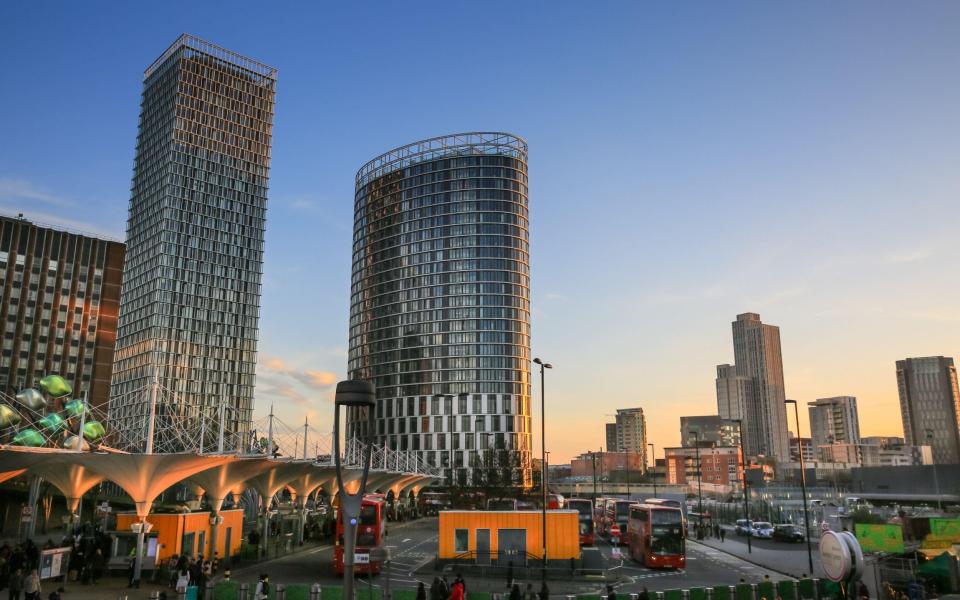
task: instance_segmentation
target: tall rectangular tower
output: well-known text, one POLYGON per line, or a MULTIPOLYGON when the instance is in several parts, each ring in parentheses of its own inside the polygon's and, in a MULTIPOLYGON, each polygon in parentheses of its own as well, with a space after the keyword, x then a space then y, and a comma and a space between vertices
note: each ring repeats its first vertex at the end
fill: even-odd
POLYGON ((154 382, 164 418, 182 429, 204 418, 224 419, 227 433, 240 434, 248 429, 252 414, 267 195, 277 70, 187 34, 181 36, 145 71, 127 234, 127 248, 110 415, 131 449, 145 448, 145 423, 154 382))
POLYGON ((824 446, 837 444, 852 445, 860 444, 860 435, 858 414, 856 398, 851 396, 839 396, 841 397, 822 398, 808 404, 811 435, 815 455, 822 456, 827 456, 824 446))
POLYGON ((642 408, 617 409, 615 422, 617 446, 616 451, 631 454, 638 454, 642 457, 641 464, 646 466, 646 456, 647 442, 645 417, 642 408))
POLYGON ((941 356, 901 359, 896 362, 898 388, 904 433, 907 446, 931 446, 935 464, 960 464, 960 395, 956 369, 952 358, 941 356))
POLYGON ((744 405, 744 448, 748 456, 762 455, 771 456, 782 462, 790 461, 790 455, 785 404, 785 393, 779 327, 763 324, 756 313, 737 314, 737 320, 732 322, 736 375, 751 378, 750 392, 744 405))

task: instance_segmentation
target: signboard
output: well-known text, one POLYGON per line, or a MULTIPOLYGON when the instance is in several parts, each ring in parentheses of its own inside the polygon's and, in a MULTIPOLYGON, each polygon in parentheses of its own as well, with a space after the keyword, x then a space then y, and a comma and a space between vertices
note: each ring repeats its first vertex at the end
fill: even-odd
POLYGON ((901 553, 905 552, 902 527, 897 524, 874 524, 856 523, 854 526, 857 539, 864 551, 871 552, 901 553))
POLYGON ((63 547, 44 550, 41 550, 39 575, 41 579, 47 579, 63 577, 66 575, 69 561, 70 547, 63 547))
POLYGON ((929 522, 930 524, 930 534, 939 539, 946 539, 953 543, 960 543, 960 519, 931 518, 929 522))
POLYGON ((827 531, 822 534, 819 545, 819 549, 822 566, 828 578, 833 581, 838 582, 847 578, 852 570, 852 562, 849 548, 843 539, 835 531, 827 531))
POLYGON ((29 506, 23 506, 21 513, 21 522, 30 522, 32 519, 32 508, 29 506))
POLYGON ((359 554, 361 553, 355 553, 354 558, 354 564, 369 564, 370 560, 370 555, 367 553, 359 554))

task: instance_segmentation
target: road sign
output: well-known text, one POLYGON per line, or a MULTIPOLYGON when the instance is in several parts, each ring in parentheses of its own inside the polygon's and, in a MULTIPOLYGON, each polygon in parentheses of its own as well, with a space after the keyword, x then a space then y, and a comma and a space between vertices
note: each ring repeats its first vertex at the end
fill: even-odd
POLYGON ((852 570, 852 562, 849 548, 846 542, 835 531, 826 531, 821 536, 819 548, 822 567, 830 580, 837 582, 844 580, 849 576, 852 570))

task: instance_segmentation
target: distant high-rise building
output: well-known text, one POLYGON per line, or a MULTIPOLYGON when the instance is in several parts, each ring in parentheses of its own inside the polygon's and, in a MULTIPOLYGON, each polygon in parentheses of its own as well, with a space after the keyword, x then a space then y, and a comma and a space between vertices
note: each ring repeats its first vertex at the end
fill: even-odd
POLYGON ((694 447, 698 438, 701 446, 739 446, 740 442, 739 422, 723 419, 716 415, 706 415, 702 416, 680 416, 681 442, 682 447, 694 447))
POLYGON ((605 438, 606 448, 610 451, 616 451, 618 446, 617 439, 617 425, 615 422, 605 424, 605 438))
POLYGON ((716 390, 717 394, 718 414, 721 419, 730 420, 737 420, 742 419, 745 412, 745 405, 752 393, 752 379, 746 376, 738 375, 734 365, 724 364, 717 367, 716 390))
POLYGON ((789 442, 789 460, 797 463, 800 459, 800 454, 801 448, 803 453, 803 460, 806 462, 812 462, 816 459, 812 439, 808 437, 804 437, 800 438, 800 443, 798 448, 797 438, 790 431, 789 442))
MULTIPOLYGON (((391 449, 416 451, 428 464, 442 467, 449 484, 478 485, 496 468, 499 482, 529 485, 532 443, 531 414, 527 143, 508 133, 475 132, 428 139, 391 150, 365 164, 356 175, 348 370, 351 378, 370 380, 376 384, 375 442, 391 449)), ((356 409, 347 412, 347 436, 360 436, 369 421, 356 409)))
POLYGON ((865 445, 873 445, 880 446, 884 448, 891 447, 902 446, 906 443, 903 437, 891 436, 865 436, 861 438, 861 443, 865 445))
POLYGON ((642 463, 646 465, 646 458, 647 442, 645 417, 642 408, 617 409, 614 426, 616 446, 610 447, 609 442, 610 428, 607 429, 608 439, 608 451, 618 452, 641 455, 642 463))
POLYGON ((761 323, 759 314, 753 313, 737 314, 737 320, 732 323, 736 375, 751 379, 748 396, 743 404, 744 436, 744 448, 748 456, 766 455, 781 461, 788 461, 790 457, 788 440, 784 382, 779 327, 761 323))
POLYGON ((934 464, 960 464, 960 395, 956 369, 952 358, 940 356, 912 358, 896 361, 897 378, 902 420, 906 446, 932 446, 934 464))
POLYGON ((3 345, 0 357, 0 390, 7 394, 15 394, 19 389, 36 386, 39 379, 49 374, 60 374, 72 385, 74 398, 86 397, 92 407, 105 408, 109 395, 125 247, 122 243, 64 231, 36 224, 24 219, 0 216, 0 316, 3 332, 3 345))
POLYGON ((145 72, 127 234, 127 248, 111 403, 111 417, 132 449, 144 449, 149 392, 155 381, 168 418, 186 426, 208 416, 219 423, 219 411, 223 406, 226 433, 241 434, 247 430, 252 416, 265 226, 277 70, 203 40, 183 34, 145 72))
POLYGON ((824 447, 833 444, 848 444, 857 445, 861 443, 856 397, 850 396, 838 396, 840 397, 822 398, 808 404, 810 426, 812 442, 817 455, 824 457, 828 455, 824 447))

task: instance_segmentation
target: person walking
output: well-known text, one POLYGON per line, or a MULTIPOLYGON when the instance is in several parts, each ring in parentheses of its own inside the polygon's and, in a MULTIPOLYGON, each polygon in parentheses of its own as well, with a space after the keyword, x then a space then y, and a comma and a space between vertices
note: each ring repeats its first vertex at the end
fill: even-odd
POLYGON ((520 588, 519 584, 514 583, 511 589, 509 596, 509 600, 523 600, 523 597, 520 588))
POLYGON ((465 600, 464 592, 464 588, 463 584, 459 581, 455 581, 451 588, 451 592, 449 596, 448 600, 465 600))
POLYGON ((11 572, 8 579, 9 591, 9 600, 20 600, 24 585, 24 575, 21 568, 18 568, 11 572))
POLYGON ((513 561, 512 560, 508 562, 507 573, 507 580, 506 585, 507 589, 512 591, 512 588, 514 585, 513 561))
POLYGON ((25 600, 40 600, 41 588, 40 580, 37 569, 33 568, 24 580, 23 587, 24 596, 25 600))
POLYGON ((416 600, 427 600, 426 594, 426 590, 425 586, 423 582, 419 582, 418 585, 416 597, 416 600))
POLYGON ((267 574, 261 574, 260 576, 254 592, 254 596, 253 600, 267 600, 269 593, 269 578, 267 574))
POLYGON ((644 586, 641 593, 638 596, 638 600, 649 600, 649 596, 648 587, 644 586))
POLYGON ((539 594, 539 600, 549 600, 549 590, 545 582, 543 582, 539 594))
POLYGON ((719 532, 719 536, 722 544, 725 540, 726 530, 722 527, 719 532))
POLYGON ((430 600, 447 600, 443 596, 442 589, 442 585, 441 581, 439 577, 435 577, 431 585, 430 590, 430 600))
POLYGON ((537 600, 536 595, 534 591, 531 583, 528 583, 525 591, 523 596, 523 600, 537 600))

